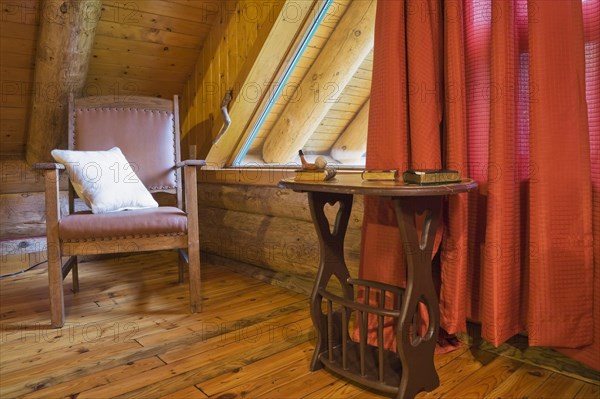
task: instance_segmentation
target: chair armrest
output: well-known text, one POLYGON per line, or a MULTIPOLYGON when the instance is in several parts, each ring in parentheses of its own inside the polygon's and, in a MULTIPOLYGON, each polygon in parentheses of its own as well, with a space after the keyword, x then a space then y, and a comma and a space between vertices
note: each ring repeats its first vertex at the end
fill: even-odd
POLYGON ((61 218, 61 214, 59 192, 59 180, 60 172, 65 169, 64 165, 57 163, 35 163, 32 168, 43 171, 44 176, 45 198, 46 230, 48 243, 58 243, 59 241, 58 225, 61 218))
POLYGON ((197 218, 198 220, 197 184, 197 170, 196 166, 200 166, 205 164, 205 162, 200 160, 197 161, 193 160, 188 161, 182 161, 184 174, 184 188, 185 210, 188 215, 188 235, 190 231, 194 232, 198 232, 197 218), (186 163, 191 161, 191 164, 186 163))
POLYGON ((34 165, 33 163, 33 168, 39 170, 64 170, 66 169, 64 165, 59 163, 35 163, 34 165))
POLYGON ((175 167, 180 168, 186 166, 190 166, 199 167, 207 165, 205 164, 207 163, 203 160, 199 160, 192 159, 188 160, 182 161, 176 163, 175 167))

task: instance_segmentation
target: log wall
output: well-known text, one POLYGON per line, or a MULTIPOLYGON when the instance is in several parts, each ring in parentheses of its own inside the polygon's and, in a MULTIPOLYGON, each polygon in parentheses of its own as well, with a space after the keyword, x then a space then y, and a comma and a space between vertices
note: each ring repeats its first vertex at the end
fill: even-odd
MULTIPOLYGON (((285 273, 309 279, 315 276, 319 259, 319 248, 316 233, 312 223, 306 194, 269 186, 201 184, 199 189, 200 223, 200 243, 203 251, 225 257, 280 273, 285 273)), ((362 196, 356 196, 346 238, 345 252, 346 260, 351 274, 356 276, 359 258, 363 204, 362 196)), ((332 222, 337 209, 326 209, 329 218, 332 222)))
MULTIPOLYGON (((43 183, 43 177, 35 172, 22 160, 0 160, 0 275, 6 275, 23 271, 29 267, 46 259, 45 221, 43 183)), ((61 198, 61 208, 67 211, 67 196, 65 190, 61 198)), ((66 179, 61 179, 61 187, 66 189, 66 179)))

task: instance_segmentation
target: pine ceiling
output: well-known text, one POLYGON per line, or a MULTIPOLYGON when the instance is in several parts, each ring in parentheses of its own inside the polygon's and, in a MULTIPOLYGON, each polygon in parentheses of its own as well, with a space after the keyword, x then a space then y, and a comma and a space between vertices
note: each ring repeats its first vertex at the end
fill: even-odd
POLYGON ((86 85, 87 90, 91 95, 99 89, 103 94, 130 93, 134 92, 142 95, 159 96, 167 98, 180 93, 184 84, 188 79, 202 49, 204 41, 212 26, 222 17, 223 7, 219 1, 185 0, 145 0, 132 2, 103 1, 102 12, 97 28, 86 85))
MULTIPOLYGON (((192 71, 212 26, 220 21, 227 9, 226 2, 215 0, 154 0, 112 1, 103 1, 99 14, 95 14, 95 10, 89 10, 89 18, 99 17, 84 94, 92 95, 147 95, 168 98, 181 92, 192 71)), ((0 60, 2 92, 0 107, 1 132, 0 153, 6 157, 23 157, 25 147, 30 104, 32 95, 52 97, 54 87, 33 87, 36 48, 38 41, 37 33, 40 18, 57 19, 58 8, 62 2, 35 0, 0 0, 2 15, 0 23, 0 60)))

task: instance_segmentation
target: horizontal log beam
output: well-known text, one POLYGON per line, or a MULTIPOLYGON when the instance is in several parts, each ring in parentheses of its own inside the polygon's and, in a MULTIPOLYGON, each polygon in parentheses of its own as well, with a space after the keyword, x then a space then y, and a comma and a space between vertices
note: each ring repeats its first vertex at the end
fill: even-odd
POLYGON ((54 88, 52 99, 39 95, 33 96, 32 100, 26 152, 26 159, 29 164, 51 161, 50 150, 59 147, 66 147, 67 137, 67 107, 69 94, 73 93, 76 97, 80 96, 85 83, 96 28, 101 12, 101 0, 66 0, 59 2, 43 0, 40 6, 45 15, 52 13, 53 18, 41 18, 40 22, 36 55, 34 84, 36 88, 54 88))
MULTIPOLYGON (((312 222, 306 194, 298 193, 288 189, 282 189, 275 187, 243 185, 200 184, 198 194, 198 202, 201 207, 211 207, 269 216, 281 217, 290 219, 289 223, 294 223, 293 218, 306 222, 312 222)), ((363 220, 363 196, 355 195, 349 223, 349 229, 361 229, 363 220)), ((330 221, 335 218, 335 208, 326 208, 325 212, 330 221)))
MULTIPOLYGON (((17 193, 44 192, 44 177, 42 173, 33 169, 23 160, 16 160, 0 160, 0 194, 17 193)), ((68 187, 68 177, 66 173, 60 174, 60 189, 65 191, 68 187)))
MULTIPOLYGON (((25 193, 0 194, 0 221, 0 237, 4 239, 8 238, 29 237, 46 236, 46 229, 45 196, 44 192, 32 192, 25 193)), ((68 213, 68 193, 65 191, 60 191, 60 207, 63 214, 68 213)), ((84 210, 88 208, 80 200, 76 200, 75 205, 76 211, 84 210)))
MULTIPOLYGON (((319 259, 319 246, 314 226, 311 222, 290 219, 215 208, 200 208, 200 237, 201 249, 206 252, 262 267, 279 272, 308 277, 314 277, 317 271, 319 259)), ((347 232, 345 244, 345 258, 352 275, 357 275, 359 253, 360 247, 360 229, 351 229, 347 232)))

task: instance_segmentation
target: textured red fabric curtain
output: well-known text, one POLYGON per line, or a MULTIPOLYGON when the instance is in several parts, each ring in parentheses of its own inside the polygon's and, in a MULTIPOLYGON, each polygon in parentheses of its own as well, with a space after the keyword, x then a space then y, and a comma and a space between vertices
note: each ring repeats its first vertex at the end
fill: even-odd
MULTIPOLYGON (((565 352, 600 370, 599 341, 599 243, 599 113, 598 0, 573 1, 565 0, 530 1, 520 0, 443 1, 378 1, 367 157, 367 168, 450 167, 480 182, 479 193, 449 198, 441 250, 441 325, 451 333, 464 330, 467 317, 481 320, 483 337, 497 346, 520 331, 528 331, 530 344, 574 348, 565 352)), ((392 208, 380 200, 366 198, 360 277, 404 285, 404 258, 392 208)), ((391 346, 392 331, 388 328, 386 338, 391 346)))
MULTIPOLYGON (((440 128, 443 106, 442 96, 440 88, 442 70, 441 66, 440 25, 437 19, 427 19, 432 23, 422 23, 421 13, 430 9, 439 11, 438 0, 401 1, 378 1, 376 21, 372 87, 366 168, 373 169, 441 168, 441 151, 440 128)), ((384 199, 366 197, 365 202, 360 278, 381 281, 404 286, 406 263, 392 202, 384 199)), ((393 325, 390 320, 384 336, 386 346, 395 348, 393 325)), ((376 334, 369 334, 369 343, 376 343, 376 334)), ((369 323, 371 328, 376 328, 377 321, 374 317, 369 323)))
POLYGON ((585 0, 583 4, 583 20, 585 39, 585 71, 586 95, 588 111, 587 115, 588 121, 591 160, 592 198, 593 275, 592 285, 593 307, 594 312, 592 329, 593 333, 593 341, 591 345, 578 349, 561 349, 562 352, 597 369, 600 369, 600 247, 600 0, 585 0))

